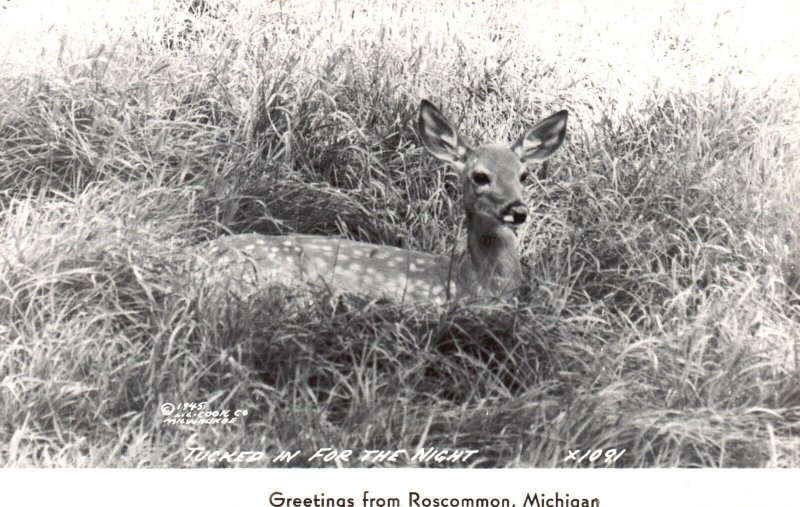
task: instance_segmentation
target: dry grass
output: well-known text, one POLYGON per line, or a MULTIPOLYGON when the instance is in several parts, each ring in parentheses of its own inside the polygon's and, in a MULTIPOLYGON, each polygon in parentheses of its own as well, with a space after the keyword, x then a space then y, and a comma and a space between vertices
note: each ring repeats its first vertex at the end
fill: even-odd
POLYGON ((797 275, 799 210, 797 56, 790 14, 770 16, 769 32, 761 32, 762 10, 747 5, 583 6, 570 2, 533 6, 526 2, 451 3, 402 2, 380 9, 363 2, 212 3, 153 1, 149 4, 82 6, 72 3, 37 12, 12 3, 0 29, 4 67, 0 79, 0 460, 5 466, 209 466, 185 460, 187 445, 256 451, 412 448, 431 446, 480 450, 468 466, 577 466, 563 460, 571 449, 627 449, 615 466, 800 466, 800 378, 797 355, 800 330, 797 275), (530 121, 565 106, 571 113, 567 143, 529 188, 533 219, 520 235, 529 289, 519 304, 497 307, 412 308, 351 298, 314 297, 316 304, 300 309, 283 290, 212 312, 182 271, 192 246, 226 231, 327 234, 442 253, 458 234, 461 212, 455 178, 422 152, 412 127, 418 100, 430 96, 474 140, 511 139, 530 121), (207 402, 210 408, 249 410, 238 424, 196 427, 164 424, 158 408, 164 403, 207 402))

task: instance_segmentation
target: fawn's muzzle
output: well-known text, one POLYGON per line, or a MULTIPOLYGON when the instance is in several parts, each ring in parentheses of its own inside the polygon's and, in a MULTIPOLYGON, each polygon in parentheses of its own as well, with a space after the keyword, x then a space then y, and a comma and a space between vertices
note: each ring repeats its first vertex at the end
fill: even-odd
POLYGON ((527 207, 521 202, 517 201, 510 204, 504 208, 500 215, 501 221, 507 225, 516 226, 520 225, 526 221, 527 217, 527 207))

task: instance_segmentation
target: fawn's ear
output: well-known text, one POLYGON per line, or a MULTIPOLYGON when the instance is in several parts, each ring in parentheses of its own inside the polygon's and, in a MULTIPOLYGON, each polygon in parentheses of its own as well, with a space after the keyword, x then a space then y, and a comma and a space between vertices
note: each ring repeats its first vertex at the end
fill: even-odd
POLYGON ((421 102, 418 120, 418 135, 425 148, 434 156, 451 164, 460 171, 465 167, 467 155, 471 149, 450 123, 435 106, 423 98, 421 102))
POLYGON ((565 137, 566 131, 568 113, 566 110, 562 110, 541 121, 529 129, 513 144, 511 148, 517 155, 522 162, 530 160, 541 160, 545 159, 554 153, 562 143, 565 137))

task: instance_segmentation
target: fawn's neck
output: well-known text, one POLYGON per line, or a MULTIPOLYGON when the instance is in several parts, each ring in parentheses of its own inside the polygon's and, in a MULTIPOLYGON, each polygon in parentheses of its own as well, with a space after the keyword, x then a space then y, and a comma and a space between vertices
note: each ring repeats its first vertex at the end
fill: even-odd
POLYGON ((522 282, 522 271, 516 244, 516 237, 510 228, 500 226, 493 220, 489 220, 477 217, 469 213, 467 217, 467 250, 462 261, 461 272, 461 277, 467 285, 467 290, 477 295, 500 296, 513 293, 519 288, 522 282))

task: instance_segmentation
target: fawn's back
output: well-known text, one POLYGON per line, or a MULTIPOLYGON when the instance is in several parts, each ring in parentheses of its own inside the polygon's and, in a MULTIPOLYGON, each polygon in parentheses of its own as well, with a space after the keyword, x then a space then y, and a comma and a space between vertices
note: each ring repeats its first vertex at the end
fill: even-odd
POLYGON ((433 303, 442 303, 459 292, 459 284, 453 276, 451 258, 387 246, 329 237, 306 235, 266 236, 255 233, 221 237, 209 243, 204 255, 210 269, 223 266, 222 275, 240 295, 257 291, 261 288, 277 284, 289 287, 306 287, 323 291, 344 292, 405 302, 427 301, 433 303))

